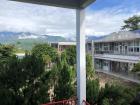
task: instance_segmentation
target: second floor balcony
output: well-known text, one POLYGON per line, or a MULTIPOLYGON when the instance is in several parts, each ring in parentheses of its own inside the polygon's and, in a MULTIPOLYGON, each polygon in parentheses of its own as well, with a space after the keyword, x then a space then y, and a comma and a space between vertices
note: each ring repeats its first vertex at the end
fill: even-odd
POLYGON ((110 53, 95 53, 94 56, 94 58, 99 59, 101 59, 113 61, 123 62, 134 63, 138 63, 140 60, 140 56, 129 55, 125 55, 110 53))

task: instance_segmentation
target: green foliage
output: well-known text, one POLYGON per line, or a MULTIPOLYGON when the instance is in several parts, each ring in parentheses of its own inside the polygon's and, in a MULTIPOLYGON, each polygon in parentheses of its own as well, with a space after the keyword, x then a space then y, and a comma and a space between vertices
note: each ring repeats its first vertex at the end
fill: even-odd
POLYGON ((95 74, 95 72, 93 68, 93 63, 92 56, 88 54, 87 53, 86 60, 86 75, 87 79, 93 79, 93 78, 95 74))
POLYGON ((76 47, 74 46, 72 46, 66 49, 66 53, 67 57, 66 57, 68 64, 74 66, 72 65, 76 64, 76 47))
POLYGON ((87 84, 86 91, 87 89, 86 95, 87 93, 86 97, 87 95, 87 101, 92 105, 96 103, 98 99, 99 91, 99 80, 98 79, 94 80, 95 70, 94 72, 93 67, 92 56, 88 54, 87 53, 86 60, 86 76, 87 84))
POLYGON ((108 97, 107 99, 106 97, 103 101, 103 105, 110 105, 108 97))
POLYGON ((1 45, 0 43, 0 59, 4 58, 8 58, 12 56, 14 53, 14 46, 10 45, 1 45))
POLYGON ((18 59, 18 58, 14 56, 10 58, 3 68, 0 68, 1 69, 2 69, 0 73, 0 105, 37 105, 43 103, 47 103, 45 102, 49 101, 48 90, 48 82, 47 72, 44 71, 44 64, 42 60, 32 55, 27 55, 22 59, 18 59))
MULTIPOLYGON (((24 58, 23 59, 19 59, 15 56, 13 54, 13 48, 8 46, 0 45, 0 57, 3 59, 0 59, 0 105, 38 105, 43 103, 47 103, 49 101, 49 97, 48 90, 53 88, 54 86, 54 93, 56 100, 61 100, 65 98, 67 99, 70 98, 76 94, 75 89, 76 91, 76 83, 75 85, 76 77, 76 71, 74 67, 74 65, 76 62, 76 52, 75 48, 70 49, 70 52, 68 49, 59 56, 57 54, 55 50, 48 45, 46 44, 39 44, 34 47, 32 51, 32 54, 26 54, 24 58), (48 63, 50 60, 55 62, 52 67, 50 71, 45 71, 45 63, 48 63), (6 63, 1 61, 6 58, 6 63)), ((140 90, 139 88, 136 90, 131 88, 127 88, 122 86, 116 85, 110 85, 106 84, 105 87, 100 89, 99 80, 95 78, 94 73, 95 75, 95 71, 93 69, 92 61, 92 57, 89 55, 86 56, 87 64, 86 62, 87 76, 87 101, 92 105, 130 105, 130 104, 133 100, 136 94, 136 92, 140 90)), ((137 69, 140 68, 138 65, 137 69)))
POLYGON ((87 93, 86 97, 87 95, 87 102, 88 102, 92 105, 93 105, 97 102, 99 94, 99 89, 100 91, 99 84, 99 80, 97 79, 95 80, 91 79, 93 80, 89 79, 87 80, 87 84, 86 91, 87 89, 86 95, 87 93))
POLYGON ((130 105, 130 104, 135 96, 135 91, 131 90, 133 89, 123 87, 123 86, 116 85, 112 85, 106 84, 104 89, 103 87, 100 91, 99 99, 98 101, 98 105, 102 105, 106 103, 110 105, 130 105))
POLYGON ((131 17, 123 22, 126 24, 123 26, 122 27, 123 31, 125 29, 127 29, 131 31, 137 30, 140 29, 140 16, 136 16, 136 15, 132 17, 131 17))
POLYGON ((135 64, 132 70, 132 72, 140 72, 140 62, 136 64, 135 64))
POLYGON ((58 78, 57 79, 57 84, 56 84, 54 89, 55 97, 57 100, 63 99, 65 98, 67 99, 73 96, 74 94, 74 89, 72 85, 72 79, 70 73, 71 69, 69 65, 67 64, 66 59, 66 55, 64 52, 61 56, 61 59, 59 61, 61 62, 58 62, 57 67, 58 72, 57 73, 58 78))
POLYGON ((49 45, 47 44, 37 44, 37 45, 33 47, 32 52, 32 54, 36 56, 37 57, 44 58, 42 59, 46 58, 45 62, 50 62, 47 60, 52 60, 50 61, 55 62, 57 57, 57 53, 56 50, 49 45))

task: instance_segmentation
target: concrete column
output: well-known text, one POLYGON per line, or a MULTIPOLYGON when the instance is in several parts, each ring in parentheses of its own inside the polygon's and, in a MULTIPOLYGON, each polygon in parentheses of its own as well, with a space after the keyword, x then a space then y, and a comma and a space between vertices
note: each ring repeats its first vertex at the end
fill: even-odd
POLYGON ((77 91, 78 105, 82 105, 83 100, 86 100, 86 56, 85 54, 86 52, 85 45, 86 47, 85 42, 85 24, 84 26, 85 22, 84 24, 85 16, 85 10, 83 9, 77 9, 76 12, 76 32, 77 48, 77 91))

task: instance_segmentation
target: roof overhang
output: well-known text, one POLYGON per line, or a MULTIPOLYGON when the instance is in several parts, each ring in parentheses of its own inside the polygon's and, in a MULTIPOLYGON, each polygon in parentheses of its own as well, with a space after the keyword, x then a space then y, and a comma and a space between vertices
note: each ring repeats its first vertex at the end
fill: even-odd
POLYGON ((50 42, 50 44, 55 44, 62 45, 66 46, 65 45, 67 46, 76 45, 76 42, 50 42))
POLYGON ((67 8, 76 9, 80 9, 85 8, 89 5, 95 1, 96 0, 10 0, 12 1, 16 1, 28 3, 38 4, 45 5, 53 6, 67 8))

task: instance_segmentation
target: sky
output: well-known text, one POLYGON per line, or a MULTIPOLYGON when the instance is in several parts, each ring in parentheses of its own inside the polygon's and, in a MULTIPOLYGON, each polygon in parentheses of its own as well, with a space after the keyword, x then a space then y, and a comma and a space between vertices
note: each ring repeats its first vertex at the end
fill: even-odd
MULTIPOLYGON (((45 34, 49 35, 53 35, 70 37, 74 37, 76 32, 75 28, 76 24, 75 25, 76 21, 75 10, 70 9, 62 8, 47 6, 32 4, 22 3, 5 0, 0 0, 0 8, 1 6, 0 13, 0 33, 1 31, 20 32, 28 32, 35 33, 39 35, 45 34)), ((121 31, 120 30, 121 26, 124 25, 123 21, 134 15, 140 15, 140 0, 95 0, 97 1, 84 10, 86 11, 86 18, 85 22, 86 26, 86 35, 94 35, 98 36, 107 35, 113 32, 121 31)))

